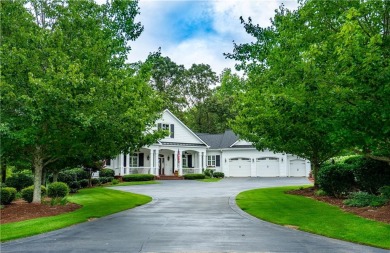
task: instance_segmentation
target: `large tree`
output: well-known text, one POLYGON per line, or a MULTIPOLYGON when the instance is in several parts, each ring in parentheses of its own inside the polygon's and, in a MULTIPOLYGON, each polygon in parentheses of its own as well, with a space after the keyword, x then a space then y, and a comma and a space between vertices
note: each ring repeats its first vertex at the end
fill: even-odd
POLYGON ((29 1, 1 1, 1 87, 2 91, 1 104, 1 137, 3 142, 1 154, 14 155, 30 161, 34 168, 35 173, 33 202, 41 202, 40 188, 43 168, 60 159, 72 158, 89 162, 104 159, 154 141, 158 136, 149 131, 161 109, 159 99, 147 84, 149 76, 136 74, 125 62, 130 49, 128 43, 139 36, 143 28, 139 23, 133 22, 138 10, 137 1, 116 0, 100 5, 88 0, 68 0, 56 1, 33 0, 29 1))
POLYGON ((390 109, 389 104, 389 2, 373 0, 369 1, 330 1, 309 0, 302 1, 297 11, 289 11, 282 6, 277 11, 270 27, 263 28, 252 23, 250 19, 246 22, 242 19, 246 31, 257 39, 251 44, 235 45, 235 53, 226 55, 241 62, 238 67, 246 71, 248 78, 246 90, 237 104, 237 108, 240 113, 235 122, 235 130, 242 136, 254 142, 259 149, 268 148, 295 154, 311 160, 314 174, 322 162, 345 148, 357 147, 362 152, 375 158, 389 161, 390 128, 389 113, 390 109), (373 152, 383 153, 377 157, 373 152))

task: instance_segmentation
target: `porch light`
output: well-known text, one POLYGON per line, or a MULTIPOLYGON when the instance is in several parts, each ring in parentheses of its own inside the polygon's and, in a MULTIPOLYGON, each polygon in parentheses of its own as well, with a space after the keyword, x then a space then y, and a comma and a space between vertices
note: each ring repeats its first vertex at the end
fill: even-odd
POLYGON ((167 158, 168 162, 170 160, 170 156, 168 156, 167 158))
POLYGON ((150 156, 148 154, 147 159, 148 160, 150 160, 150 156))

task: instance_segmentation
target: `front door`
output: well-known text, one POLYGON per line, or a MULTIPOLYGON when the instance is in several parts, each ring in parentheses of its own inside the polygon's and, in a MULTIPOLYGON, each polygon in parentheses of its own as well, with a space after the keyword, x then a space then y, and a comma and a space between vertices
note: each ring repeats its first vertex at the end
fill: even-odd
POLYGON ((159 175, 165 175, 165 161, 164 157, 160 157, 159 160, 159 175))

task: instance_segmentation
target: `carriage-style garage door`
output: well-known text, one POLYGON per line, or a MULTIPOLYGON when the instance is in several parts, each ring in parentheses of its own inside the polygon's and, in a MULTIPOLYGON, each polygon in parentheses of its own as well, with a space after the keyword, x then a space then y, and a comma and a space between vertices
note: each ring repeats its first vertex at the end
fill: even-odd
POLYGON ((305 177, 306 175, 306 166, 305 161, 301 160, 291 160, 290 163, 290 171, 289 176, 294 177, 305 177))
POLYGON ((233 159, 229 159, 229 171, 230 177, 250 177, 251 175, 251 159, 249 158, 231 158, 233 159))
POLYGON ((256 161, 256 176, 259 177, 276 177, 280 176, 279 164, 279 160, 278 158, 270 157, 265 157, 263 158, 257 158, 256 161))

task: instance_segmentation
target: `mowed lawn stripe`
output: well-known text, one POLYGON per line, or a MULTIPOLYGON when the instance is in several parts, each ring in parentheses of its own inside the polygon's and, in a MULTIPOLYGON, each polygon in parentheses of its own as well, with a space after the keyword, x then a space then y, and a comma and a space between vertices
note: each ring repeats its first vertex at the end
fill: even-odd
POLYGON ((55 230, 86 221, 90 218, 98 218, 129 209, 145 204, 151 201, 152 197, 104 188, 91 188, 80 190, 78 193, 68 197, 68 201, 82 205, 80 209, 72 212, 55 216, 38 218, 24 221, 5 224, 0 226, 1 232, 1 242, 30 236, 55 230))
POLYGON ((251 215, 266 221, 282 225, 287 225, 296 226, 300 230, 352 242, 390 249, 390 225, 385 223, 370 220, 345 212, 338 207, 327 204, 307 197, 287 194, 285 192, 299 187, 279 187, 277 188, 258 189, 242 192, 236 198, 237 205, 243 210, 251 215))

